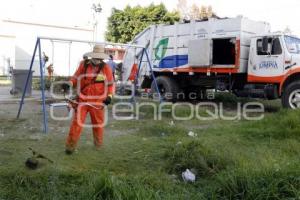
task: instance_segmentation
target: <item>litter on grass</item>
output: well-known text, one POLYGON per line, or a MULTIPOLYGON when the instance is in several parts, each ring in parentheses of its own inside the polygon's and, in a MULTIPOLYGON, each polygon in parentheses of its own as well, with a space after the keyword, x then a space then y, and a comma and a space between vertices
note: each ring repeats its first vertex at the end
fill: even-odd
POLYGON ((197 134, 191 131, 189 131, 188 134, 188 136, 193 137, 197 137, 197 134))
POLYGON ((173 120, 171 121, 170 121, 169 125, 172 126, 174 126, 175 125, 173 120))
POLYGON ((186 182, 195 182, 196 178, 196 175, 193 173, 188 169, 187 168, 185 172, 182 172, 182 177, 185 183, 186 182))

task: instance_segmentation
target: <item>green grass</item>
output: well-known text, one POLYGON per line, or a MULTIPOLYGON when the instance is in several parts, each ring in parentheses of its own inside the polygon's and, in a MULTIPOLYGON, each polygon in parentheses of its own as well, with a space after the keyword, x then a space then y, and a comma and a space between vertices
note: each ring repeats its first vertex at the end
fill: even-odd
MULTIPOLYGON (((35 122, 39 119, 40 115, 32 115, 32 118, 19 121, 0 118, 1 132, 5 134, 0 140, 0 199, 129 199, 255 199, 300 199, 300 111, 280 110, 276 106, 268 105, 273 112, 266 113, 265 119, 258 121, 199 121, 194 119, 189 121, 174 121, 175 126, 170 125, 170 114, 165 114, 162 121, 154 121, 150 108, 141 108, 145 114, 141 120, 127 121, 111 121, 106 128, 105 145, 100 151, 96 151, 91 144, 92 138, 90 129, 85 129, 82 135, 79 146, 78 153, 68 156, 64 154, 64 141, 67 131, 62 131, 60 127, 68 128, 69 122, 60 122, 50 121, 49 126, 52 127, 49 135, 43 136, 35 122), (44 161, 42 166, 36 171, 30 171, 24 167, 24 162, 30 155, 27 147, 31 147, 55 161, 53 165, 44 161), (188 168, 193 170, 197 176, 196 183, 186 183, 182 181, 181 172, 188 168), (197 137, 190 137, 186 135, 190 131, 197 133, 197 137), (41 138, 32 137, 32 135, 41 135, 41 138)), ((182 108, 178 114, 185 117, 188 112, 182 108)))

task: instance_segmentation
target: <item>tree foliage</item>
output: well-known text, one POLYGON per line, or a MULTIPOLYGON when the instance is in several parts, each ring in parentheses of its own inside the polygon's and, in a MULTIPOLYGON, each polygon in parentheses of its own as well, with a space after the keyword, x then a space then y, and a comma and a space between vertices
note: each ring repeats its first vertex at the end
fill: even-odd
POLYGON ((180 17, 178 12, 168 12, 166 8, 163 4, 157 5, 151 4, 150 6, 146 7, 137 6, 133 7, 128 6, 123 10, 119 10, 115 8, 112 9, 112 13, 108 20, 108 29, 105 36, 107 41, 115 42, 126 43, 130 41, 139 33, 144 29, 150 25, 157 24, 174 24, 174 22, 179 21, 180 17))
POLYGON ((178 13, 179 11, 181 21, 190 20, 202 20, 210 18, 218 18, 218 17, 213 11, 212 7, 210 6, 199 6, 196 4, 195 3, 190 6, 188 6, 187 0, 178 0, 177 9, 178 13))

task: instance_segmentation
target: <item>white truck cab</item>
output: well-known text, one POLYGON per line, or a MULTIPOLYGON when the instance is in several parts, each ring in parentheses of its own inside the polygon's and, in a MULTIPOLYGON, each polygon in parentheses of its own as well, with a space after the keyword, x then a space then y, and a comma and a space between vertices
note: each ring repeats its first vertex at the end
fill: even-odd
POLYGON ((292 108, 300 107, 300 87, 298 87, 300 79, 295 77, 299 77, 300 67, 300 39, 295 37, 282 34, 268 34, 268 35, 252 37, 251 41, 250 50, 248 64, 248 76, 247 78, 249 83, 260 83, 273 84, 277 85, 278 92, 278 96, 282 96, 282 102, 284 106, 292 108), (293 86, 291 89, 291 83, 293 86), (289 81, 287 80, 292 79, 289 81))

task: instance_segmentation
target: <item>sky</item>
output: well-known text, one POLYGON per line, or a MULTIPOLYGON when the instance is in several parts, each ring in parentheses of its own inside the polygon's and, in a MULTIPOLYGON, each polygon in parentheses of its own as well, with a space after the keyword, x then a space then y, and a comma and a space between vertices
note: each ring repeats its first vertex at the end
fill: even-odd
MULTIPOLYGON (((0 0, 0 19, 6 19, 37 23, 42 23, 75 27, 91 27, 92 15, 91 8, 93 3, 100 3, 103 9, 98 17, 100 26, 99 27, 99 36, 100 40, 104 40, 104 35, 107 25, 107 18, 110 16, 112 7, 122 9, 128 4, 132 6, 138 5, 145 6, 152 3, 156 4, 163 3, 166 5, 167 9, 171 11, 176 9, 178 0, 0 0)), ((294 35, 300 36, 300 25, 299 21, 300 17, 300 0, 250 0, 246 1, 242 0, 186 0, 190 6, 194 3, 198 5, 212 6, 214 12, 221 17, 234 17, 241 15, 250 19, 269 22, 271 25, 272 31, 282 31, 287 27, 289 27, 294 35)))

